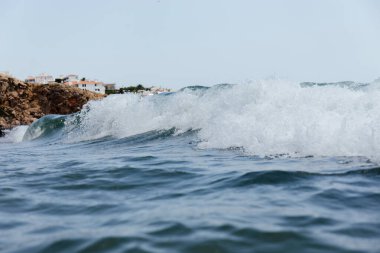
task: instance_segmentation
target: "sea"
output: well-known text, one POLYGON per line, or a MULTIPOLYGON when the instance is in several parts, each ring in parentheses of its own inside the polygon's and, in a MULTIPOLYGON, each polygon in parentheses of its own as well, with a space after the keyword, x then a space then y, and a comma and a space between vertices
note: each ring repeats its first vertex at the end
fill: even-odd
POLYGON ((190 86, 175 92, 143 97, 135 94, 110 95, 102 100, 89 102, 80 112, 70 115, 48 115, 27 126, 19 126, 9 131, 0 140, 0 252, 5 253, 84 253, 107 252, 161 253, 288 252, 316 253, 320 252, 375 253, 380 251, 380 81, 369 83, 342 82, 336 83, 304 83, 273 79, 247 82, 235 85, 223 84, 210 87, 190 86))

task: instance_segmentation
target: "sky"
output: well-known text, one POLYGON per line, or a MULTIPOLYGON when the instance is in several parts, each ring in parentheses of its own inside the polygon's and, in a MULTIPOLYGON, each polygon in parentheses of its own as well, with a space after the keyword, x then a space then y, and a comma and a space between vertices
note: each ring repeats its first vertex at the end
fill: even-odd
POLYGON ((380 77, 380 1, 374 0, 199 0, 69 0, 62 1, 41 0, 0 0, 0 71, 8 71, 13 75, 22 79, 45 72, 56 76, 62 74, 78 74, 82 77, 108 82, 115 82, 120 86, 139 84, 178 88, 190 85, 211 85, 221 83, 237 83, 274 77, 297 81, 307 81, 328 82, 348 80, 363 82, 368 82, 380 77))

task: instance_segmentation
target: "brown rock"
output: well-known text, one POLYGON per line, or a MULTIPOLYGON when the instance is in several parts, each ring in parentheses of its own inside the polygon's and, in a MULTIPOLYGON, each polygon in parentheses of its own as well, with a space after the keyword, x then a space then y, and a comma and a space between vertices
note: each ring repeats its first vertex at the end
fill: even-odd
POLYGON ((80 110, 84 104, 85 104, 90 100, 103 98, 103 95, 79 89, 79 88, 67 86, 59 84, 43 85, 39 85, 27 84, 15 78, 3 75, 0 74, 0 125, 5 128, 10 128, 22 124, 30 124, 37 118, 39 118, 47 114, 70 114, 80 110))

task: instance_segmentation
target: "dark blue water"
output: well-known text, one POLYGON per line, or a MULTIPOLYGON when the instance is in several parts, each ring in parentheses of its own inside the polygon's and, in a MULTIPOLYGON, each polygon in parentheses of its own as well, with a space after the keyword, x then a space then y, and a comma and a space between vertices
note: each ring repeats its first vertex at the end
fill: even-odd
POLYGON ((348 157, 304 158, 271 157, 263 158, 245 155, 238 150, 209 150, 199 149, 194 142, 196 132, 188 132, 174 137, 170 131, 162 132, 153 132, 127 138, 117 139, 111 137, 68 144, 42 139, 14 144, 4 143, 0 146, 0 252, 217 252, 380 252, 380 168, 363 158, 348 157))
POLYGON ((143 99, 136 96, 112 96, 89 105, 80 114, 67 117, 49 116, 34 123, 27 131, 22 142, 14 143, 10 141, 11 134, 0 140, 0 252, 12 253, 89 252, 155 252, 160 253, 183 252, 206 253, 229 252, 366 252, 380 252, 380 168, 378 164, 380 145, 380 89, 364 91, 339 87, 279 88, 275 85, 268 92, 267 85, 258 85, 186 91, 143 99))

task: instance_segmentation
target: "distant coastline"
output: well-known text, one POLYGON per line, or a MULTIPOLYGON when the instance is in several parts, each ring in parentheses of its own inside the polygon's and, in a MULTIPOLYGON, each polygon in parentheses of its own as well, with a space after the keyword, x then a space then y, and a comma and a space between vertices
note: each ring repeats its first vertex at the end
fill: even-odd
POLYGON ((48 84, 44 85, 38 84, 30 84, 8 75, 0 74, 0 129, 8 129, 20 125, 26 125, 30 124, 35 120, 47 114, 70 114, 78 111, 82 109, 82 106, 90 100, 96 100, 105 97, 105 95, 92 92, 74 87, 57 84, 48 84))

